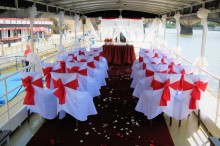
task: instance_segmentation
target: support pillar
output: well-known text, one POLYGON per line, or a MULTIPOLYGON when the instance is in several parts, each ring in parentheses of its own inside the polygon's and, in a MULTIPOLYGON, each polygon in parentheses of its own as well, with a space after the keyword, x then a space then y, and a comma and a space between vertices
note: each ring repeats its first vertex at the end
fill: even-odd
POLYGON ((60 11, 59 14, 59 30, 60 36, 59 43, 61 47, 62 45, 62 38, 63 34, 62 36, 62 30, 64 18, 64 12, 60 11))
POLYGON ((31 47, 33 53, 35 51, 34 46, 34 35, 33 30, 34 18, 37 14, 37 10, 36 6, 32 5, 33 6, 28 8, 28 9, 30 16, 30 26, 31 40, 31 47))

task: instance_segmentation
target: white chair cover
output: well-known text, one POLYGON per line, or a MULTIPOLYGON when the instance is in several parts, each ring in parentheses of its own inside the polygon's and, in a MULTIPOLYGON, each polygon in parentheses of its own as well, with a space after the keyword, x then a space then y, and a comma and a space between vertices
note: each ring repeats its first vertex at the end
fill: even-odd
POLYGON ((47 88, 52 89, 53 89, 53 85, 51 77, 51 74, 49 73, 54 72, 60 72, 60 69, 61 67, 59 62, 53 63, 41 62, 42 71, 45 77, 46 85, 47 88))
MULTIPOLYGON (((184 89, 184 90, 179 92, 172 100, 171 98, 170 104, 170 106, 169 104, 171 110, 169 111, 164 111, 165 113, 174 118, 177 120, 180 120, 188 116, 193 110, 200 109, 199 104, 203 99, 204 91, 200 89, 199 85, 198 88, 201 94, 200 100, 197 100, 196 103, 196 108, 194 109, 190 109, 189 107, 192 96, 191 94, 192 94, 193 89, 188 89, 190 90, 184 89)), ((203 85, 208 83, 209 77, 206 75, 195 75, 185 74, 184 77, 184 81, 185 81, 193 85, 197 82, 200 81, 204 83, 203 85)))
MULTIPOLYGON (((97 113, 95 106, 93 102, 93 99, 89 93, 84 91, 84 92, 72 89, 73 88, 67 87, 67 84, 74 80, 78 79, 77 78, 75 73, 69 74, 51 73, 53 80, 56 80, 61 79, 62 83, 64 84, 62 87, 64 86, 65 91, 65 101, 66 102, 62 103, 58 100, 58 108, 57 112, 59 113, 59 112, 63 113, 63 111, 71 115, 77 119, 78 120, 82 121, 86 121, 88 117, 86 116, 98 114, 97 113)), ((55 88, 55 93, 58 89, 59 91, 59 88, 55 88)))
MULTIPOLYGON (((32 112, 38 113, 41 116, 46 119, 53 119, 56 117, 57 113, 57 100, 53 93, 53 90, 47 89, 42 88, 34 85, 35 84, 30 85, 33 87, 34 91, 34 105, 32 105, 28 104, 27 107, 32 112)), ((23 80, 28 77, 32 77, 32 83, 37 80, 41 80, 40 81, 43 85, 42 80, 42 76, 40 72, 20 72, 21 76, 22 80, 23 80)), ((24 83, 23 81, 23 85, 25 86, 24 83)), ((27 88, 29 88, 28 87, 24 87, 27 88)))
POLYGON ((67 72, 70 73, 78 73, 79 85, 83 89, 81 90, 86 91, 90 93, 92 97, 95 97, 100 95, 99 88, 100 90, 100 87, 95 79, 89 76, 88 72, 88 68, 86 63, 84 62, 76 62, 72 63, 68 62, 70 63, 66 63, 67 68, 67 72), (74 69, 74 68, 78 68, 79 69, 74 69))
MULTIPOLYGON (((160 106, 161 98, 163 94, 163 91, 165 91, 165 89, 169 89, 170 93, 170 99, 172 99, 176 94, 176 90, 173 90, 169 85, 168 88, 163 88, 155 90, 145 90, 140 97, 135 109, 137 111, 144 113, 145 117, 146 115, 148 119, 152 119, 154 118, 161 113, 162 113, 167 106, 160 106)), ((154 76, 154 80, 155 80, 164 84, 166 82, 167 82, 169 78, 170 82, 170 84, 168 85, 174 84, 180 80, 181 75, 175 74, 171 74, 173 75, 167 74, 155 73, 154 76)), ((167 104, 169 105, 169 101, 167 104)), ((165 84, 166 85, 167 83, 165 84)))
POLYGON ((82 61, 82 60, 87 62, 89 76, 90 76, 96 79, 99 85, 104 86, 106 85, 105 76, 106 78, 106 71, 104 71, 101 69, 96 68, 94 61, 94 60, 93 56, 78 56, 78 60, 81 61, 82 61))

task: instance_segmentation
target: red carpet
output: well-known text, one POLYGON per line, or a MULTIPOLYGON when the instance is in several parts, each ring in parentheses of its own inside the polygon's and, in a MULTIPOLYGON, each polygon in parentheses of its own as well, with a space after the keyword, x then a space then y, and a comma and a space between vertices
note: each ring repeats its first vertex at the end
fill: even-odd
POLYGON ((138 99, 132 97, 133 89, 130 88, 131 81, 130 77, 131 70, 131 66, 114 66, 109 66, 109 77, 107 80, 107 86, 101 88, 101 96, 94 98, 94 100, 98 113, 98 114, 94 116, 90 116, 86 122, 79 122, 79 129, 75 129, 75 119, 69 115, 62 120, 57 120, 57 119, 45 122, 45 123, 33 137, 28 144, 28 146, 48 146, 52 145, 61 146, 149 146, 150 141, 154 141, 154 146, 173 146, 174 144, 172 140, 169 132, 165 122, 163 116, 161 115, 154 119, 152 126, 147 119, 143 114, 139 113, 134 110, 138 99))

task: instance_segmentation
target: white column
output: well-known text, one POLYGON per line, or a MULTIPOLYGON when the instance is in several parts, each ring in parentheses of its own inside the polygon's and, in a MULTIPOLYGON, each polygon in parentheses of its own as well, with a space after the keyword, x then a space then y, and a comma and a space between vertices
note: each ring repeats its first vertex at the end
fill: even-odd
POLYGON ((205 57, 205 53, 206 37, 208 31, 207 20, 207 19, 209 11, 210 10, 208 10, 204 8, 200 8, 198 12, 197 11, 197 15, 200 19, 201 17, 201 23, 203 26, 202 40, 201 53, 201 67, 204 67, 206 62, 205 57))
POLYGON ((61 47, 62 45, 62 30, 64 18, 64 12, 60 11, 59 14, 59 30, 60 36, 59 43, 61 47))
POLYGON ((162 15, 162 23, 164 31, 164 40, 165 42, 166 34, 165 36, 166 32, 166 20, 167 16, 166 15, 162 15))
POLYGON ((180 32, 180 14, 178 11, 174 16, 174 17, 176 21, 177 37, 176 42, 176 48, 180 47, 179 46, 179 42, 180 32))
POLYGON ((75 42, 77 38, 77 27, 79 24, 79 15, 75 14, 74 16, 75 26, 75 42))
MULTIPOLYGON (((101 33, 101 23, 98 25, 98 27, 100 34, 100 41, 102 41, 102 40, 101 36, 102 38, 101 33)), ((98 20, 101 22, 102 22, 102 17, 100 16, 99 15, 98 20)))
POLYGON ((34 39, 33 30, 34 18, 37 14, 37 9, 33 4, 31 8, 30 6, 28 9, 28 11, 30 15, 30 26, 31 40, 31 47, 33 53, 34 51, 34 39))

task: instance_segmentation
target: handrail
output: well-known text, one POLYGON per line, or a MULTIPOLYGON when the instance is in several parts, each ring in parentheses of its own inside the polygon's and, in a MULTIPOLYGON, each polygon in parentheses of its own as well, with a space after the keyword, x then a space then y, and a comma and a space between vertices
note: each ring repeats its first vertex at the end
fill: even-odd
MULTIPOLYGON (((198 66, 196 66, 196 67, 207 74, 208 74, 212 77, 219 81, 220 81, 220 77, 202 68, 198 66)), ((191 64, 192 64, 192 62, 180 55, 176 53, 172 50, 168 48, 165 48, 175 54, 177 56, 181 58, 191 64)))

